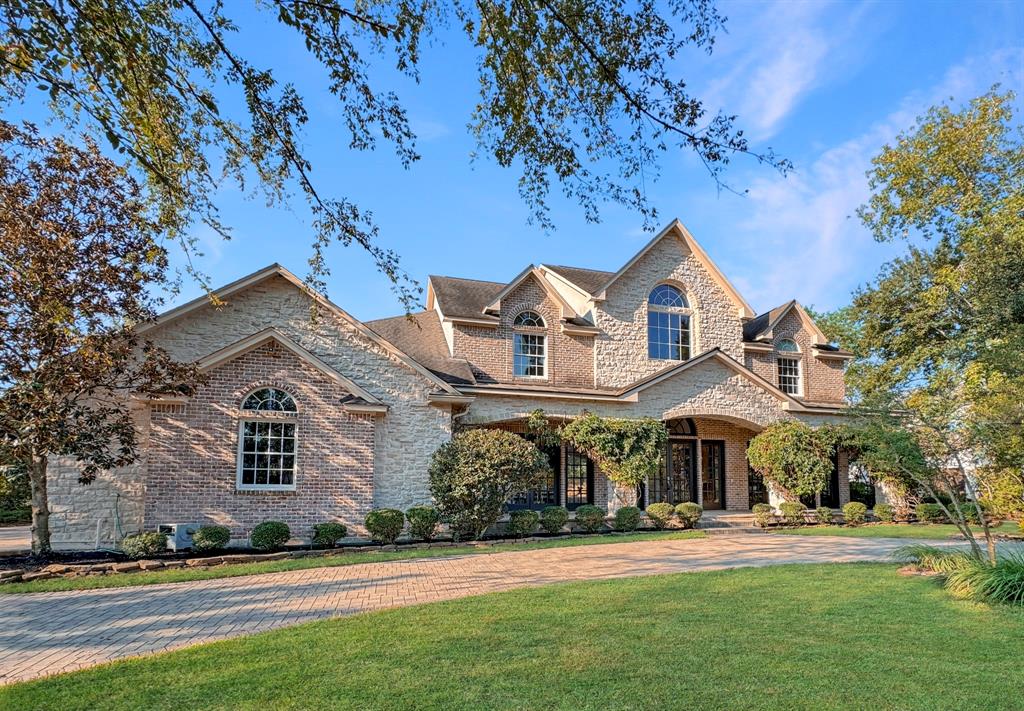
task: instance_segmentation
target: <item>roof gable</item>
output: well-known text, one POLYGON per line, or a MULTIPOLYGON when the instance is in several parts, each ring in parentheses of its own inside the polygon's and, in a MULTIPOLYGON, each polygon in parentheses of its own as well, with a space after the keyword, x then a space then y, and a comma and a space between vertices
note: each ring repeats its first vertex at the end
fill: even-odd
POLYGON ((762 339, 771 339, 773 335, 773 330, 791 311, 795 311, 803 324, 814 334, 817 344, 828 344, 829 340, 801 305, 794 299, 785 304, 762 314, 744 324, 743 335, 745 341, 756 341, 762 339))

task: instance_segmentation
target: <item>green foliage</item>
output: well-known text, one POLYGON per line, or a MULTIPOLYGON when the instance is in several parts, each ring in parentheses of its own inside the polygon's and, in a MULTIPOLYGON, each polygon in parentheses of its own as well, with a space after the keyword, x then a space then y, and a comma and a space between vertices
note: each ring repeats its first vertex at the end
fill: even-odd
POLYGON ((805 523, 804 513, 807 507, 802 503, 798 501, 785 501, 779 504, 779 510, 785 523, 790 526, 798 526, 805 523))
POLYGON ((925 544, 913 544, 897 548, 891 556, 899 562, 912 563, 926 570, 939 573, 949 573, 953 571, 973 566, 979 560, 965 551, 956 549, 940 548, 925 544))
POLYGON ((532 535, 536 530, 541 516, 538 512, 530 510, 515 510, 510 513, 506 531, 518 538, 532 535))
POLYGON ((653 526, 659 530, 665 529, 670 523, 674 514, 675 510, 672 504, 665 502, 650 503, 646 508, 646 513, 653 526))
POLYGON ((436 536, 440 522, 440 514, 436 508, 429 506, 420 506, 411 508, 405 512, 406 517, 409 523, 410 533, 413 538, 430 542, 436 536))
POLYGON ((751 508, 754 515, 756 525, 762 528, 766 528, 774 524, 776 520, 773 507, 769 504, 765 503, 758 503, 751 508))
POLYGON ((614 526, 615 530, 625 532, 630 532, 634 531, 639 527, 642 516, 642 512, 638 507, 632 506, 625 506, 618 509, 614 516, 614 526))
POLYGON ((873 481, 887 485, 895 496, 903 496, 916 489, 921 481, 931 481, 936 473, 927 460, 918 438, 900 419, 890 414, 877 412, 865 413, 857 412, 857 419, 841 428, 840 435, 843 445, 852 452, 851 461, 865 468, 873 481))
POLYGON ((915 508, 915 514, 918 520, 923 523, 942 523, 946 517, 939 504, 931 503, 920 503, 915 508))
POLYGON ((199 528, 192 536, 192 547, 195 552, 205 552, 223 549, 230 543, 230 529, 224 526, 218 525, 207 525, 199 528))
POLYGON ((540 449, 559 446, 561 443, 561 433, 559 428, 552 426, 545 413, 542 409, 538 408, 529 413, 526 422, 526 428, 534 443, 540 449))
POLYGON ((403 530, 406 516, 400 510, 388 508, 372 509, 365 517, 365 526, 374 541, 387 545, 393 544, 403 530))
POLYGON ((1024 555, 1018 552, 1001 555, 994 565, 975 560, 970 564, 950 571, 946 577, 945 586, 955 597, 989 603, 998 603, 1024 606, 1024 555))
POLYGON ((267 521, 256 525, 250 535, 250 546, 256 549, 270 551, 280 549, 291 539, 291 533, 289 527, 285 523, 278 521, 267 521))
POLYGON ((562 531, 569 520, 569 512, 564 507, 558 506, 548 506, 541 511, 540 526, 550 535, 556 535, 562 531))
POLYGON ((496 429, 470 429, 457 434, 434 453, 429 469, 430 492, 443 519, 449 522, 457 536, 478 538, 501 517, 505 503, 515 495, 529 490, 543 473, 550 471, 547 457, 531 443, 516 434, 496 429))
POLYGON ((746 453, 751 466, 784 495, 791 498, 815 494, 823 490, 833 469, 832 458, 837 444, 837 432, 833 428, 821 427, 816 429, 798 421, 786 421, 770 425, 752 439, 746 453))
POLYGON ((842 507, 845 525, 852 526, 858 526, 865 522, 867 514, 867 507, 863 504, 859 502, 850 502, 842 507))
POLYGON ((124 537, 121 542, 121 551, 130 558, 136 559, 154 556, 166 550, 166 535, 156 532, 143 532, 124 537))
POLYGON ((27 468, 21 464, 15 464, 8 466, 0 465, 0 511, 13 511, 28 507, 31 491, 27 468))
POLYGON ((888 523, 893 521, 895 517, 895 512, 892 506, 884 503, 875 504, 873 511, 874 515, 879 521, 888 523))
POLYGON ((693 502, 683 502, 676 505, 674 509, 675 516, 680 522, 683 529, 691 529, 695 527, 702 517, 703 509, 700 505, 693 502))
POLYGON ((562 439, 586 454, 601 467, 609 479, 625 487, 636 487, 656 474, 663 455, 667 437, 667 431, 663 422, 652 418, 628 419, 604 418, 588 413, 566 425, 562 430, 562 439))
POLYGON ((833 521, 833 512, 831 508, 826 506, 821 506, 816 509, 816 516, 818 524, 830 525, 833 521))
POLYGON ((607 513, 604 509, 593 505, 584 505, 578 507, 575 511, 575 523, 588 533, 595 533, 601 530, 604 526, 607 513))
POLYGON ((1007 467, 1005 468, 982 468, 978 477, 979 481, 979 499, 993 515, 1002 518, 1018 517, 1024 514, 1024 469, 1007 467))
POLYGON ((332 548, 336 546, 338 541, 346 537, 347 533, 347 527, 343 524, 336 522, 327 522, 314 525, 312 531, 312 544, 332 548))

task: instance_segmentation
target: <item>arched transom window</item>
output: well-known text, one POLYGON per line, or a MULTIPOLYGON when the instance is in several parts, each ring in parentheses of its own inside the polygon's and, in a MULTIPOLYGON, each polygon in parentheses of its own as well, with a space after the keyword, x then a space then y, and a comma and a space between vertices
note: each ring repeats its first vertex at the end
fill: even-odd
POLYGON ((297 410, 294 398, 285 391, 275 388, 261 388, 244 397, 241 408, 237 466, 237 487, 242 490, 294 490, 296 467, 296 427, 295 414, 297 410))
POLYGON ((542 332, 530 332, 531 329, 540 329, 546 327, 543 318, 534 311, 524 311, 517 315, 513 321, 513 374, 517 377, 523 377, 542 378, 546 377, 546 335, 542 332))
POLYGON ((685 295, 676 287, 665 283, 654 288, 650 293, 648 300, 648 354, 651 359, 683 361, 691 356, 691 310, 685 295))
POLYGON ((776 343, 777 356, 776 357, 777 365, 778 387, 784 392, 794 395, 802 395, 801 362, 799 347, 792 339, 782 339, 776 343))

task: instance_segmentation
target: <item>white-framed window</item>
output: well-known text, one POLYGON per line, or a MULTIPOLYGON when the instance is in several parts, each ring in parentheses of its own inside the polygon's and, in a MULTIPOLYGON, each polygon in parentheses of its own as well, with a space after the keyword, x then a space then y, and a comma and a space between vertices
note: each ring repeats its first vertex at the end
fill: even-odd
POLYGON ((534 311, 524 311, 516 316, 513 322, 513 326, 516 330, 513 335, 513 374, 517 377, 525 377, 542 378, 546 377, 546 335, 542 332, 530 332, 546 327, 543 318, 534 311))
POLYGON ((239 435, 237 461, 237 488, 241 490, 294 490, 296 471, 296 407, 294 398, 283 390, 268 387, 255 390, 243 399, 239 424, 239 435))
POLYGON ((657 285, 650 293, 648 300, 648 354, 650 359, 680 361, 689 359, 691 354, 691 308, 685 296, 677 287, 666 284, 657 285))
POLYGON ((792 339, 782 339, 776 345, 777 354, 776 358, 777 366, 778 386, 783 392, 794 395, 802 395, 801 358, 798 345, 792 339))

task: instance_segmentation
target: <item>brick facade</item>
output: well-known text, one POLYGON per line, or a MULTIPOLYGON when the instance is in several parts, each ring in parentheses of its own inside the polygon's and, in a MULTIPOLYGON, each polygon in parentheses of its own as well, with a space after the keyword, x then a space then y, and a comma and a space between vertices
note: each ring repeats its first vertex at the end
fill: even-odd
MULTIPOLYGON (((785 315, 773 329, 773 345, 777 346, 781 340, 792 339, 800 349, 800 353, 785 353, 786 357, 797 357, 801 360, 802 398, 809 401, 832 403, 841 403, 845 397, 844 369, 843 360, 815 357, 813 346, 815 342, 814 335, 794 309, 785 315)), ((770 382, 778 385, 777 360, 778 351, 774 350, 768 352, 746 352, 744 362, 747 367, 770 382)))

